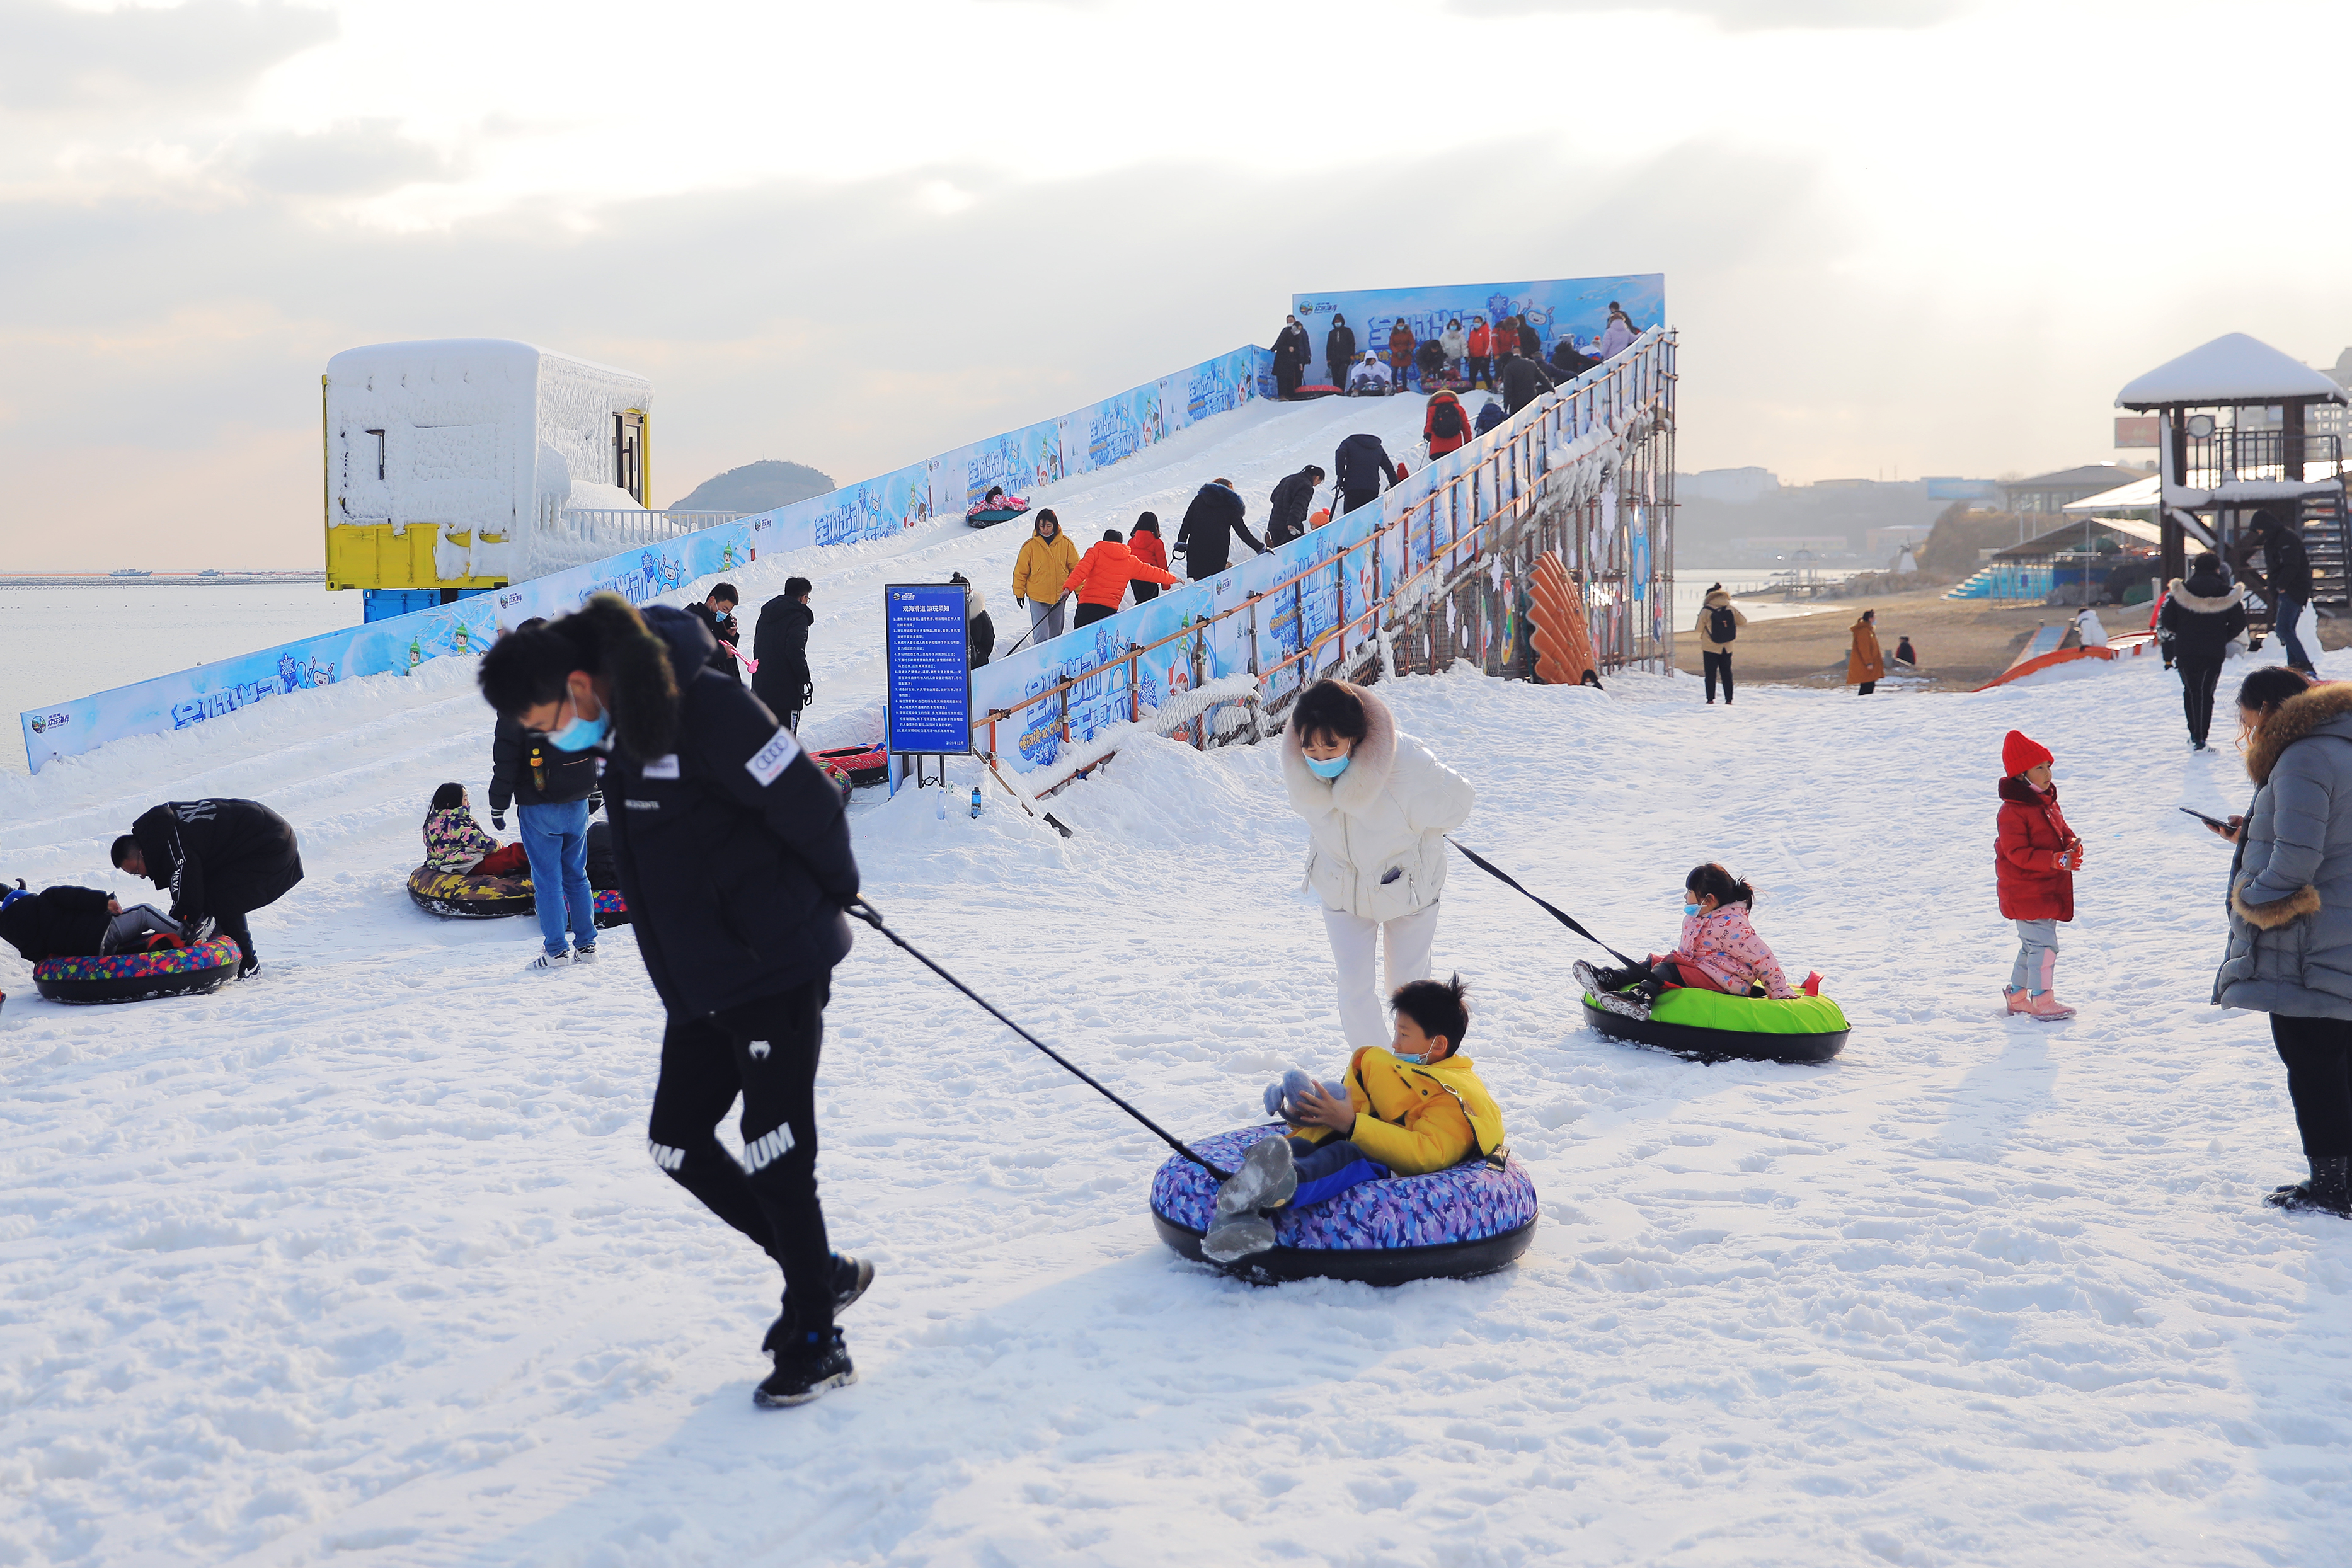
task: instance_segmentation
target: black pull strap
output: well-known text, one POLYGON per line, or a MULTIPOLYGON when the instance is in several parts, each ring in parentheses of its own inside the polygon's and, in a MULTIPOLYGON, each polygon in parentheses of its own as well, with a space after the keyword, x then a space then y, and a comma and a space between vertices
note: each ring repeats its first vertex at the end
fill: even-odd
POLYGON ((998 1021, 1141 1124, 1178 1154, 1204 1169, 1220 1182, 1231 1179, 1233 1173, 1214 1166, 1129 1103, 1048 1046, 1040 1041, 969 987, 885 925, 877 908, 861 896, 847 907, 846 913, 867 924, 977 1004, 998 1021))
POLYGON ((1546 900, 1529 891, 1511 876, 1475 852, 1469 850, 1449 836, 1446 841, 1465 856, 1471 862, 1528 898, 1573 932, 1602 947, 1622 965, 1631 967, 1643 967, 1639 962, 1618 951, 1593 935, 1574 918, 1546 900))

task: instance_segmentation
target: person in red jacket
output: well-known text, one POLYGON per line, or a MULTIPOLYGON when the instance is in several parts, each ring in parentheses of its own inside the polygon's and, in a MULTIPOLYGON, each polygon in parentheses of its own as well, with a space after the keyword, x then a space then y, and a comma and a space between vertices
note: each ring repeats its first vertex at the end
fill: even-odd
POLYGON ((1075 593, 1078 601, 1073 628, 1081 628, 1115 614, 1131 580, 1172 586, 1181 580, 1170 573, 1136 559, 1118 529, 1106 530, 1103 539, 1087 552, 1066 582, 1064 591, 1075 593))
POLYGON ((1480 388, 1487 387, 1491 346, 1489 328, 1485 317, 1475 317, 1466 341, 1468 356, 1468 377, 1480 388))
POLYGON ((1393 369, 1396 384, 1401 390, 1407 385, 1407 374, 1412 368, 1417 341, 1412 329, 1402 318, 1398 318, 1389 337, 1389 360, 1393 369))
POLYGON ((1433 459, 1444 455, 1466 444, 1472 434, 1471 420, 1452 391, 1440 391, 1430 397, 1424 417, 1424 434, 1430 457, 1433 459))
POLYGON ((1996 850, 1997 881, 2000 915, 2014 921, 2021 943, 2005 991, 2008 1011, 2053 1022, 2074 1015, 2053 996, 2057 924, 2071 921, 2074 912, 2073 873, 2083 864, 2085 846, 2063 818, 2052 778, 2053 757, 2047 749, 2013 728, 2004 738, 1996 850))
MULTIPOLYGON (((1168 560, 1156 513, 1146 510, 1139 515, 1127 540, 1129 552, 1138 561, 1163 571, 1167 571, 1168 560)), ((1148 579, 1133 579, 1132 583, 1135 601, 1139 604, 1156 598, 1162 585, 1148 579)))

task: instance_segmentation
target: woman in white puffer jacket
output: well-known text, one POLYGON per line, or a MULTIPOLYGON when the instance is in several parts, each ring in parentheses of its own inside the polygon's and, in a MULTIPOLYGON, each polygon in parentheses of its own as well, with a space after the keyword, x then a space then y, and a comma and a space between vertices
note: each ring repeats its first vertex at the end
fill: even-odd
POLYGON ((1311 838, 1305 881, 1320 897, 1337 967, 1339 1010, 1349 1050, 1386 1046, 1391 1040, 1382 998, 1402 984, 1427 977, 1447 859, 1444 835, 1465 821, 1475 800, 1473 786, 1437 760, 1421 743, 1402 732, 1386 703, 1369 690, 1328 679, 1312 685, 1298 698, 1282 740, 1283 769, 1290 804, 1307 821, 1311 838), (1385 932, 1386 990, 1375 989, 1375 948, 1385 932))

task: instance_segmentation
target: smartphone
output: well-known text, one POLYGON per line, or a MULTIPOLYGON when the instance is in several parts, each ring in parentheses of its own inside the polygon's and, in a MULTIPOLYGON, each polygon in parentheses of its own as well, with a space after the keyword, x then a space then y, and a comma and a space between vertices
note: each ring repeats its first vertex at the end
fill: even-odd
POLYGON ((2226 832, 2231 831, 2231 825, 2227 821, 2215 818, 2188 807, 2183 806, 2177 809, 2197 819, 2216 829, 2226 832))

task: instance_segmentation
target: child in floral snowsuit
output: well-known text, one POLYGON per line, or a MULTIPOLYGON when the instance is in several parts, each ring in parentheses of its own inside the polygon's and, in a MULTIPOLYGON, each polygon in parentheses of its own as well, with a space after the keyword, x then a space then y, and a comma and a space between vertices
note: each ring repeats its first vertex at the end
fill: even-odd
POLYGON ((1652 954, 1639 968, 1601 971, 1582 961, 1571 967, 1601 1008, 1624 1016, 1647 1017, 1651 1004, 1664 989, 1680 988, 1711 990, 1736 996, 1784 999, 1815 992, 1819 977, 1810 975, 1803 991, 1790 986, 1771 949, 1754 930, 1751 921, 1753 888, 1714 862, 1692 869, 1684 886, 1684 920, 1678 946, 1667 956, 1652 954))
POLYGON ((468 797, 462 784, 445 783, 436 789, 423 829, 427 867, 435 872, 463 876, 515 877, 524 864, 519 845, 503 847, 471 817, 468 797))

